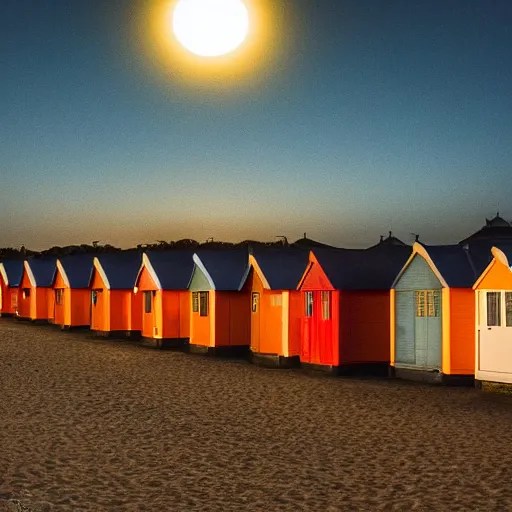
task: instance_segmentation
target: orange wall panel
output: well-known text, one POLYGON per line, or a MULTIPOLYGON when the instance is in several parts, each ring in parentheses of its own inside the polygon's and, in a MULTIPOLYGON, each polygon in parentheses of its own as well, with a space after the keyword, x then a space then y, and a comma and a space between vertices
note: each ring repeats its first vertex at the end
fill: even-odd
POLYGON ((179 338, 190 338, 190 326, 191 304, 191 295, 188 290, 178 291, 179 296, 180 306, 180 321, 179 338))
POLYGON ((229 340, 228 344, 231 346, 250 346, 250 312, 251 312, 249 295, 248 292, 241 291, 239 292, 225 292, 229 306, 228 312, 229 316, 229 340))
POLYGON ((305 310, 304 301, 301 292, 297 291, 291 291, 289 295, 289 356, 296 356, 300 354, 301 323, 305 310))
POLYGON ((334 290, 326 275, 319 264, 315 262, 313 262, 311 267, 308 272, 300 287, 301 291, 334 290))
POLYGON ((273 300, 282 300, 282 293, 278 291, 263 290, 260 300, 260 313, 261 317, 260 328, 260 352, 264 354, 277 354, 282 355, 282 306, 271 305, 273 300))
POLYGON ((88 326, 91 322, 91 291, 88 289, 73 289, 65 291, 70 292, 65 296, 70 302, 70 313, 69 326, 88 326))
POLYGON ((341 339, 340 344, 341 349, 340 356, 340 363, 356 363, 389 362, 390 354, 390 296, 388 291, 351 291, 342 293, 343 298, 341 303, 340 318, 341 339))
POLYGON ((140 291, 154 291, 158 289, 154 281, 146 267, 144 266, 139 276, 137 286, 140 291))
POLYGON ((163 317, 162 321, 163 325, 163 338, 180 338, 180 312, 181 306, 179 291, 166 291, 163 295, 163 317))
POLYGON ((472 289, 454 288, 450 288, 450 340, 451 374, 474 374, 475 370, 475 324, 476 320, 475 301, 475 293, 472 289))

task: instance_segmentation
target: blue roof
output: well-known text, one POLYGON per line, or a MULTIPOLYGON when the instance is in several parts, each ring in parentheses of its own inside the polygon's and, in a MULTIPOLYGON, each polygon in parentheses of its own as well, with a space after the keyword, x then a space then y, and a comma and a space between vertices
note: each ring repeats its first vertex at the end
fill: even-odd
POLYGON ((462 288, 472 287, 479 274, 474 262, 469 253, 463 246, 457 244, 451 245, 446 245, 428 246, 422 244, 438 270, 448 285, 449 287, 462 288))
POLYGON ((407 260, 411 253, 411 248, 404 246, 390 246, 371 249, 313 249, 312 251, 334 288, 340 290, 389 290, 393 282, 407 260))
POLYGON ((5 260, 0 263, 2 263, 6 273, 8 281, 8 285, 11 287, 18 287, 21 282, 23 271, 23 260, 5 260))
POLYGON ((309 250, 297 248, 289 248, 259 247, 252 249, 251 252, 269 285, 272 290, 295 290, 297 287, 306 269, 309 261, 309 250))
POLYGON ((214 284, 215 290, 222 291, 238 291, 242 283, 246 276, 248 268, 248 251, 245 247, 240 249, 236 249, 200 250, 195 253, 210 276, 214 284))
POLYGON ((89 253, 78 254, 65 256, 59 259, 68 279, 70 287, 75 289, 84 288, 88 288, 93 269, 93 260, 96 255, 89 253))
POLYGON ((506 255, 509 262, 509 265, 512 264, 512 242, 508 241, 490 239, 490 240, 475 241, 468 244, 470 254, 479 276, 486 268, 492 259, 492 255, 491 251, 492 247, 496 247, 502 251, 506 255))
POLYGON ((44 258, 29 258, 27 261, 34 277, 37 287, 52 287, 56 271, 56 265, 57 257, 46 257, 44 258))
POLYGON ((100 253, 96 255, 102 267, 109 282, 111 289, 130 289, 134 287, 135 281, 142 262, 142 256, 140 251, 120 251, 108 253, 100 253))
POLYGON ((169 251, 147 251, 146 255, 150 262, 159 280, 163 290, 184 290, 188 288, 194 267, 193 257, 194 251, 184 250, 173 250, 169 251))

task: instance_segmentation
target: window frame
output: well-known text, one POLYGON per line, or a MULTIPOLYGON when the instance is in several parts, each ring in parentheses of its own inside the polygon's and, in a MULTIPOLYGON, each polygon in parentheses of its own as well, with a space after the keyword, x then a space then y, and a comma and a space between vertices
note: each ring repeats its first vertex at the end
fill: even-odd
POLYGON ((508 328, 512 328, 512 290, 483 289, 485 290, 479 290, 479 298, 478 302, 479 310, 479 326, 489 328, 487 329, 508 328), (499 294, 500 297, 498 310, 499 324, 495 325, 493 324, 489 325, 489 320, 488 295, 490 294, 499 294), (509 310, 507 313, 507 297, 509 301, 509 310))
POLYGON ((305 292, 304 293, 304 308, 305 318, 309 318, 313 317, 314 307, 314 292, 312 291, 307 291, 305 292))
POLYGON ((414 302, 415 318, 439 318, 441 315, 441 304, 442 290, 429 289, 427 290, 415 290, 414 295, 414 302))
POLYGON ((260 298, 260 293, 258 292, 252 292, 251 295, 251 309, 252 313, 257 313, 259 312, 260 298))
POLYGON ((153 293, 150 291, 143 291, 144 311, 145 314, 151 314, 153 311, 153 293))
POLYGON ((331 297, 332 297, 331 291, 321 291, 322 320, 329 320, 332 318, 332 314, 331 307, 332 301, 331 297))
POLYGON ((199 292, 199 316, 202 317, 208 317, 209 315, 209 292, 207 291, 203 291, 199 292))
POLYGON ((56 305, 62 305, 63 301, 64 291, 65 290, 61 288, 57 288, 56 290, 55 288, 55 301, 56 305))

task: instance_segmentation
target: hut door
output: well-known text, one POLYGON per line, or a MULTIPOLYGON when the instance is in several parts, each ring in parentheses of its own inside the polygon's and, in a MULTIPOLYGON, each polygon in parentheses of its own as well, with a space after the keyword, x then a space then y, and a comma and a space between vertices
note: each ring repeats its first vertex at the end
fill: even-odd
POLYGON ((434 369, 441 369, 442 335, 441 302, 441 290, 422 290, 415 292, 415 351, 416 365, 423 368, 434 369))
POLYGON ((103 330, 103 296, 102 290, 91 290, 91 330, 103 330))
POLYGON ((396 291, 395 320, 396 335, 395 344, 395 357, 396 363, 408 364, 412 365, 416 364, 415 347, 414 296, 413 292, 402 292, 396 291))
POLYGON ((260 293, 254 291, 251 296, 251 350, 257 354, 260 350, 260 318, 261 320, 260 311, 260 293))

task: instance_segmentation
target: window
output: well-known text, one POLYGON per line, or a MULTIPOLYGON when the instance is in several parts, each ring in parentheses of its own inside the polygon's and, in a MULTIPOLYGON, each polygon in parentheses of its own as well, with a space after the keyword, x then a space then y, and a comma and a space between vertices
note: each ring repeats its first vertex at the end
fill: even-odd
POLYGON ((200 316, 204 317, 208 316, 208 310, 209 292, 199 292, 199 312, 200 316))
POLYGON ((63 301, 63 289, 56 289, 55 292, 55 301, 57 305, 61 305, 63 301))
POLYGON ((415 300, 416 316, 419 317, 425 317, 426 315, 425 304, 425 293, 422 291, 416 291, 415 294, 415 300))
POLYGON ((322 320, 326 320, 330 319, 331 314, 330 313, 330 300, 331 292, 327 291, 323 291, 321 292, 322 312, 322 320))
POLYGON ((272 294, 271 297, 271 306, 278 307, 278 306, 282 306, 282 295, 280 294, 272 294))
POLYGON ((199 296, 198 292, 193 292, 192 295, 192 310, 194 313, 198 313, 199 311, 199 296))
POLYGON ((501 326, 501 292, 487 292, 486 296, 487 306, 487 326, 501 326))
POLYGON ((91 293, 91 300, 93 305, 96 306, 97 304, 98 296, 98 292, 97 290, 93 290, 91 293))
POLYGON ((505 306, 506 326, 508 327, 512 327, 512 292, 505 292, 505 306))
POLYGON ((257 313, 259 308, 259 304, 260 294, 257 292, 253 292, 252 295, 252 311, 253 313, 257 313))
POLYGON ((144 298, 144 311, 147 315, 148 314, 152 312, 152 295, 151 291, 145 291, 143 292, 144 298))
POLYGON ((23 291, 23 295, 22 293, 23 299, 26 299, 30 297, 30 290, 31 292, 30 288, 24 288, 23 291))
POLYGON ((425 291, 415 291, 415 311, 416 317, 440 317, 440 291, 430 290, 425 291))
POLYGON ((311 317, 313 314, 313 292, 305 292, 305 313, 306 317, 311 317))

